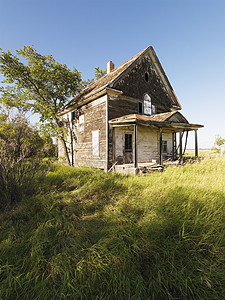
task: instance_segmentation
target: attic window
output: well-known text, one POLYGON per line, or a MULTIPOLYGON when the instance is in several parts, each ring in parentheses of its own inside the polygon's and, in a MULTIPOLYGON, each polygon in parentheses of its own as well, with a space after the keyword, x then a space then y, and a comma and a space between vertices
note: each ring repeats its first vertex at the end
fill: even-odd
POLYGON ((71 121, 74 121, 75 119, 75 111, 72 111, 71 114, 71 121))
POLYGON ((139 102, 138 105, 138 114, 142 114, 143 113, 143 109, 142 102, 139 102))
POLYGON ((145 81, 148 82, 149 80, 149 73, 147 72, 145 72, 145 81))
POLYGON ((145 115, 151 115, 152 113, 151 97, 147 94, 145 94, 144 97, 144 104, 143 111, 145 115))

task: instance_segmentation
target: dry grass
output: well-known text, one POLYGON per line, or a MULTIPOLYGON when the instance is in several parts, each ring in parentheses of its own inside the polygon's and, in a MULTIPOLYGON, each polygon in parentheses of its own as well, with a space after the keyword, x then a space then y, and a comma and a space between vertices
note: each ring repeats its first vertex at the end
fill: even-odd
POLYGON ((78 169, 54 166, 43 182, 40 182, 35 196, 23 200, 14 210, 0 214, 0 278, 1 282, 0 299, 208 299, 221 299, 221 295, 225 294, 224 269, 224 233, 225 159, 212 157, 181 167, 169 167, 162 173, 155 173, 147 177, 132 177, 105 173, 94 169, 82 168, 78 169))

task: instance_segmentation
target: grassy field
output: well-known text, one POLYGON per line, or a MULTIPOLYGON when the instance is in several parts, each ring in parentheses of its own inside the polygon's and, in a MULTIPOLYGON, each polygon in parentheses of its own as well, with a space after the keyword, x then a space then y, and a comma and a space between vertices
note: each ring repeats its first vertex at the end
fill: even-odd
POLYGON ((137 299, 222 299, 225 294, 225 270, 224 266, 225 246, 225 210, 224 206, 225 192, 225 159, 212 156, 195 163, 169 167, 162 173, 155 172, 147 177, 130 177, 117 174, 107 174, 98 170, 86 168, 71 168, 54 165, 44 181, 37 184, 37 193, 29 199, 25 199, 11 211, 0 214, 0 299, 137 299))
MULTIPOLYGON (((215 151, 213 151, 209 149, 199 149, 198 152, 199 157, 202 158, 209 158, 216 157, 220 156, 220 153, 215 151)), ((187 156, 194 157, 195 155, 195 150, 193 149, 187 149, 185 152, 185 156, 187 156)))

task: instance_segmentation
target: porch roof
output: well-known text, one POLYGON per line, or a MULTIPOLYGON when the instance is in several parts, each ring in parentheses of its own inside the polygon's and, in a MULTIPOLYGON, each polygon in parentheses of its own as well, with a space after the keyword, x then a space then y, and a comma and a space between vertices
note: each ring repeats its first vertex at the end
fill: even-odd
POLYGON ((129 126, 129 125, 138 124, 145 126, 155 127, 162 128, 170 128, 174 130, 175 131, 180 131, 181 129, 186 130, 195 130, 205 126, 198 124, 193 124, 188 122, 187 120, 180 112, 176 111, 171 111, 173 112, 169 112, 151 115, 149 116, 145 115, 133 114, 127 115, 117 118, 110 120, 109 123, 112 127, 129 126))

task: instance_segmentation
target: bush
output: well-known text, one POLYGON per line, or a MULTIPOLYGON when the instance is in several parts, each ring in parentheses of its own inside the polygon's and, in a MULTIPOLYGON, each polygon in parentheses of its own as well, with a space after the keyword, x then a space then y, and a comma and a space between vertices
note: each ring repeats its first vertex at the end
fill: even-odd
POLYGON ((8 116, 4 114, 1 114, 0 123, 0 208, 3 209, 10 206, 15 202, 20 201, 23 195, 32 192, 35 179, 37 176, 46 174, 47 168, 47 164, 42 161, 47 152, 43 150, 45 143, 44 139, 40 137, 37 130, 30 126, 28 122, 24 116, 19 114, 10 120, 8 116))

